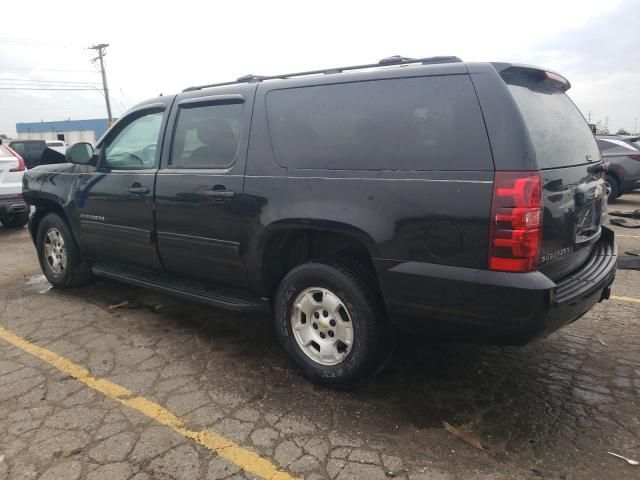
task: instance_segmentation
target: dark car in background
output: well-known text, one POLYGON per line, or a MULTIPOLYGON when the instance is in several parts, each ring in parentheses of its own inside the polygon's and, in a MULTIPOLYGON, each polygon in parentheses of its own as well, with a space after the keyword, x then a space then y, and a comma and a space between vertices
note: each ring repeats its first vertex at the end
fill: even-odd
POLYGON ((610 163, 606 177, 606 183, 607 193, 609 201, 613 201, 620 196, 624 194, 629 193, 640 187, 640 145, 639 141, 640 137, 626 137, 607 135, 597 135, 596 140, 604 161, 610 163))
POLYGON ((519 344, 544 336, 580 317, 608 296, 617 268, 613 232, 601 224, 605 198, 604 166, 592 132, 566 92, 571 85, 564 77, 544 69, 505 63, 464 63, 454 56, 423 59, 389 59, 373 64, 264 77, 248 76, 228 83, 198 86, 143 102, 126 113, 96 144, 78 143, 67 150, 68 164, 41 166, 25 174, 23 195, 36 208, 30 219, 30 229, 44 275, 57 288, 80 286, 95 274, 230 309, 272 311, 279 340, 307 377, 322 384, 341 388, 354 384, 376 373, 392 351, 394 331, 446 330, 457 339, 519 344))
POLYGON ((27 168, 30 169, 41 164, 42 156, 47 148, 47 143, 43 140, 11 140, 9 146, 23 158, 27 168))

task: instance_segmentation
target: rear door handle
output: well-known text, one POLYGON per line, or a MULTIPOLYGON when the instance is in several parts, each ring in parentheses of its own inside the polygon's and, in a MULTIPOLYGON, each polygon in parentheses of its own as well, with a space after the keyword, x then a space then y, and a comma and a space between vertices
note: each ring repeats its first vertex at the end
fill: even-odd
POLYGON ((234 197, 235 193, 234 191, 223 189, 225 188, 215 188, 211 189, 202 192, 208 197, 216 199, 218 201, 223 201, 224 199, 234 197))
POLYGON ((128 193, 136 195, 145 194, 149 193, 149 188, 141 186, 135 186, 135 185, 128 188, 128 193))

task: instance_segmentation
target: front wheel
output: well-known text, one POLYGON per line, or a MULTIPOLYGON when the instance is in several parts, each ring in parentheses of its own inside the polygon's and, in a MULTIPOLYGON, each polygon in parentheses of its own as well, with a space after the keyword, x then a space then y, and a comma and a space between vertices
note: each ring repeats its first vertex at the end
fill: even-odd
POLYGON ((55 213, 50 213, 43 218, 38 227, 36 244, 38 256, 41 268, 47 279, 56 288, 66 288, 80 286, 87 283, 90 279, 90 271, 75 242, 68 225, 64 219, 55 213))
POLYGON ((316 383, 335 388, 347 388, 366 380, 380 369, 391 353, 393 344, 393 336, 387 321, 377 287, 369 272, 357 265, 330 261, 325 263, 311 262, 295 267, 283 279, 276 294, 275 303, 275 320, 278 339, 308 379, 316 383))

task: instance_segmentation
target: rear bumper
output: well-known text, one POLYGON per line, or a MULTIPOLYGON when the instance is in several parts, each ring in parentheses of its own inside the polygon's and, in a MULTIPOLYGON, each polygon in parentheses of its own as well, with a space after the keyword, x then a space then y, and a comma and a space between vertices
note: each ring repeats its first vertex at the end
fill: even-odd
POLYGON ((582 267, 557 284, 540 272, 520 273, 496 272, 413 262, 392 262, 383 259, 376 262, 388 312, 393 322, 403 330, 411 332, 426 330, 462 340, 506 344, 522 344, 546 335, 579 318, 600 301, 607 298, 615 276, 617 252, 612 231, 604 227, 602 236, 588 260, 582 267))
POLYGON ((13 214, 24 213, 28 212, 28 208, 23 198, 18 196, 0 196, 0 219, 8 216, 13 214))

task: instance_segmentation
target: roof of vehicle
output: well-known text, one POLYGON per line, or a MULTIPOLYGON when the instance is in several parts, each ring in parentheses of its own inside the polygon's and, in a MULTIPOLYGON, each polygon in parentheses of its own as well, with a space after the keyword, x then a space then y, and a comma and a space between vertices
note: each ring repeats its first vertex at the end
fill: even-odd
POLYGON ((197 91, 210 88, 245 83, 254 83, 266 81, 290 81, 294 79, 300 79, 296 85, 303 83, 302 79, 307 78, 312 82, 319 77, 340 74, 340 81, 359 80, 364 80, 368 72, 373 72, 377 76, 382 71, 393 71, 407 74, 426 69, 432 74, 474 73, 479 66, 482 71, 482 65, 491 65, 497 72, 530 75, 533 71, 537 76, 542 72, 550 79, 561 83, 563 91, 568 90, 571 85, 569 81, 557 72, 530 65, 500 62, 484 63, 467 63, 455 56, 441 56, 422 58, 410 58, 397 55, 385 58, 376 63, 340 67, 264 76, 251 74, 240 77, 233 81, 192 86, 184 89, 182 93, 197 91), (453 68, 455 64, 458 68, 453 68), (399 71, 400 66, 403 70, 399 71))

